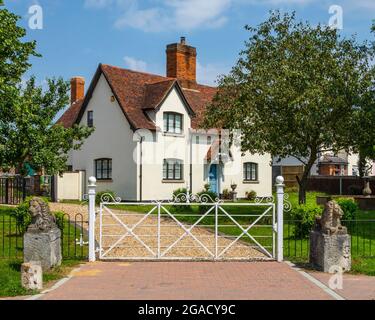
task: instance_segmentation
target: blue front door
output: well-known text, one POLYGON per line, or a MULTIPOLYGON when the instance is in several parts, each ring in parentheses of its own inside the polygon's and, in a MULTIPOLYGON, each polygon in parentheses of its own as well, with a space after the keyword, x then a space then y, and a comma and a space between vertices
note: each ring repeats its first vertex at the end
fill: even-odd
POLYGON ((218 194, 218 180, 217 176, 218 176, 217 164, 212 164, 210 167, 209 173, 209 177, 210 191, 214 192, 214 193, 218 194))

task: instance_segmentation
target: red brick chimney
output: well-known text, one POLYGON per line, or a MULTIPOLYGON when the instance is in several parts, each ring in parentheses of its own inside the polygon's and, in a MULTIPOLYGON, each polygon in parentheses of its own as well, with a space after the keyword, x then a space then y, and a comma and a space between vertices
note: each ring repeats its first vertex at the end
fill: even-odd
POLYGON ((83 99, 84 97, 85 83, 85 79, 82 77, 73 77, 71 80, 71 104, 72 104, 78 100, 83 99))
POLYGON ((180 43, 176 43, 168 45, 166 50, 167 56, 167 77, 176 78, 180 80, 184 80, 196 83, 196 61, 197 53, 196 48, 186 45, 186 37, 181 37, 180 43))

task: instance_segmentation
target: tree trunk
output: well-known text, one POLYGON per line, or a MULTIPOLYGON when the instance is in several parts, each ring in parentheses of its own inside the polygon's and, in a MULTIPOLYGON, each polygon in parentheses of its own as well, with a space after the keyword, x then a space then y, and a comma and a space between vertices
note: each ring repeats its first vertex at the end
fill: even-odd
POLYGON ((308 162, 304 168, 304 171, 301 179, 297 176, 296 176, 298 184, 299 184, 299 204, 301 205, 306 203, 306 198, 307 180, 309 175, 312 167, 315 162, 317 158, 316 153, 312 153, 312 154, 308 162))

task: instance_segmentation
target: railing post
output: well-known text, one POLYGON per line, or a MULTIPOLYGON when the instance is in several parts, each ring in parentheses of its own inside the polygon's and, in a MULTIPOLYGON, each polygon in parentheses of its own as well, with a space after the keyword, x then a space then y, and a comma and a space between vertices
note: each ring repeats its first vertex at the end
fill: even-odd
POLYGON ((283 221, 284 199, 284 179, 281 175, 276 178, 276 185, 275 183, 276 188, 277 200, 277 261, 279 262, 283 261, 283 221))
POLYGON ((96 259, 95 250, 95 208, 96 186, 96 178, 94 177, 90 177, 88 182, 89 182, 88 186, 89 208, 89 261, 93 263, 96 259))

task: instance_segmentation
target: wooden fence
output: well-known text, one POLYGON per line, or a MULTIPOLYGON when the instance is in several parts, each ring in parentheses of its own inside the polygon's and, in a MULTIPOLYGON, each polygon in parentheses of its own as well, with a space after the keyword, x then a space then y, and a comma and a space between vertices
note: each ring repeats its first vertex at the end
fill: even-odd
MULTIPOLYGON (((332 195, 361 195, 364 188, 364 181, 362 178, 354 176, 310 176, 308 179, 307 191, 314 191, 323 192, 332 195)), ((370 188, 375 196, 375 177, 370 177, 370 188)))

